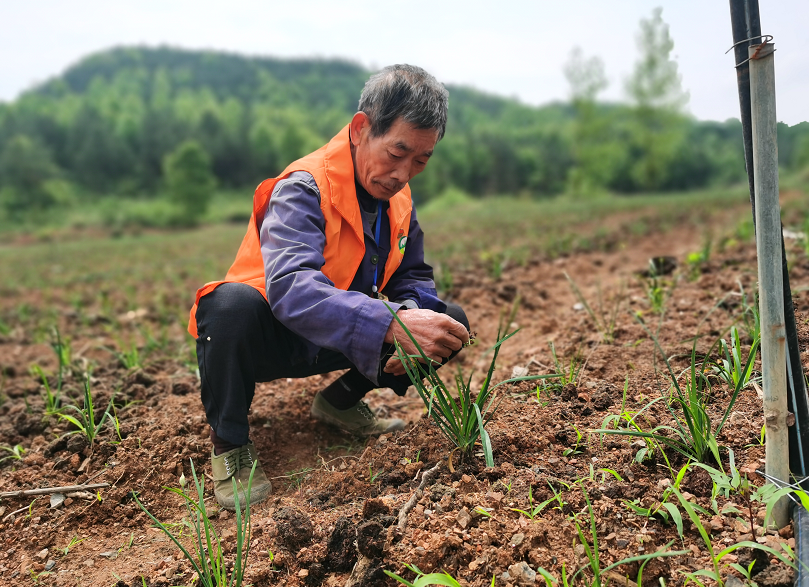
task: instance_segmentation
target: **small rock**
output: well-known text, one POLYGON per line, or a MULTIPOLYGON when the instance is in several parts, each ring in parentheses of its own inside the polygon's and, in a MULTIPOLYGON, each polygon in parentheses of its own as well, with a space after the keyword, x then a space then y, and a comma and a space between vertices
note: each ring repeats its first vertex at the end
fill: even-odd
POLYGON ((95 563, 93 559, 86 559, 82 564, 86 566, 91 567, 95 565, 95 563))
POLYGON ((583 311, 585 308, 584 304, 580 302, 578 302, 574 304, 572 308, 575 311, 583 311))
POLYGON ((118 557, 118 552, 116 551, 109 551, 105 552, 99 553, 99 556, 112 560, 113 560, 118 557))
POLYGON ((743 583, 740 579, 733 575, 729 575, 725 581, 725 587, 744 587, 745 583, 743 583))
POLYGON ((724 526, 724 522, 722 516, 713 516, 710 521, 710 526, 713 531, 721 531, 724 526))
POLYGON ((300 578, 304 578, 308 577, 309 573, 309 570, 307 569, 300 569, 302 570, 298 571, 297 576, 300 578))
POLYGON ((42 560, 46 559, 49 553, 49 550, 50 549, 46 548, 37 553, 36 557, 42 560))
POLYGON ((509 567, 508 575, 516 581, 517 585, 526 586, 534 585, 536 582, 536 573, 526 562, 522 561, 510 566, 509 567))
POLYGON ((529 371, 528 367, 520 366, 514 366, 512 370, 511 377, 512 378, 524 377, 528 375, 529 371))
POLYGON ((464 529, 468 527, 472 520, 472 519, 466 507, 464 507, 457 513, 456 520, 460 526, 464 529))
POLYGON ((55 564, 56 566, 56 561, 52 559, 49 559, 46 563, 44 567, 44 571, 49 571, 54 568, 55 564))
POLYGON ((50 498, 50 508, 53 509, 57 508, 63 505, 66 499, 65 495, 58 493, 53 493, 50 498))
POLYGON ((383 444, 387 443, 388 439, 387 436, 383 434, 378 437, 377 442, 379 444, 383 444))
POLYGON ((523 542, 525 537, 523 533, 515 533, 511 538, 510 542, 510 546, 514 547, 518 546, 523 542))
POLYGON ((646 447, 646 442, 642 440, 633 441, 630 445, 631 448, 637 449, 641 449, 646 447))
POLYGON ((629 545, 629 541, 625 539, 617 539, 616 542, 616 547, 621 548, 625 548, 629 545))

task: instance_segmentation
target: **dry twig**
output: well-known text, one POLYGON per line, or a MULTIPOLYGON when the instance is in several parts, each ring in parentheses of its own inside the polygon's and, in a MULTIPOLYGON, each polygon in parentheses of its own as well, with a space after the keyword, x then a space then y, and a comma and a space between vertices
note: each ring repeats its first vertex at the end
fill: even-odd
POLYGON ((400 532, 404 531, 407 523, 407 517, 410 511, 415 507, 416 503, 420 500, 423 495, 423 491, 429 481, 435 477, 436 477, 440 469, 441 461, 439 461, 434 467, 424 472, 422 476, 422 480, 419 486, 411 497, 400 510, 398 516, 397 530, 400 532))
POLYGON ((56 487, 41 488, 29 490, 23 490, 0 493, 0 498, 10 498, 31 496, 58 493, 62 493, 109 487, 110 483, 97 483, 99 484, 81 485, 76 485, 56 487))

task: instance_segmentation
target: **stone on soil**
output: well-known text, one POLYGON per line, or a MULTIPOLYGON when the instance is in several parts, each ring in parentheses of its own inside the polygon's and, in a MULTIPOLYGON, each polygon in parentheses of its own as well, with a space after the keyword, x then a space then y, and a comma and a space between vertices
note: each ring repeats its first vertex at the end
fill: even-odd
POLYGON ((516 581, 517 585, 525 586, 530 585, 534 585, 536 581, 536 573, 526 562, 522 561, 510 566, 508 574, 512 579, 516 581))

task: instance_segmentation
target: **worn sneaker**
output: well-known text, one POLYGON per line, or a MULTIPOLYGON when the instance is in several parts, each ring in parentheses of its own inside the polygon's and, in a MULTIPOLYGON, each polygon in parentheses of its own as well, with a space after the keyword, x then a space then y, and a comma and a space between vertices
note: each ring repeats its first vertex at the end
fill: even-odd
POLYGON ((315 397, 311 409, 312 418, 337 427, 345 431, 360 437, 368 437, 403 429, 406 424, 403 420, 395 418, 388 419, 378 418, 364 401, 360 401, 354 406, 345 410, 339 410, 330 404, 318 393, 315 397))
POLYGON ((215 456, 213 448, 211 455, 215 497, 222 507, 229 510, 235 510, 235 501, 232 478, 236 479, 240 508, 246 505, 247 488, 253 463, 257 463, 250 490, 250 505, 266 500, 272 489, 271 483, 266 476, 258 459, 254 443, 250 443, 215 456))

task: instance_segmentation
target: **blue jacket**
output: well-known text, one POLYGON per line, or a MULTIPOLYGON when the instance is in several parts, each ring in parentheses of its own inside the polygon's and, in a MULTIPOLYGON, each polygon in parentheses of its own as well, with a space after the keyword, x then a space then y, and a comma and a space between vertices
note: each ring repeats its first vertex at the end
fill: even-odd
MULTIPOLYGON (((278 183, 274 189, 260 229, 260 242, 265 271, 267 298, 275 318, 304 340, 300 359, 313 364, 321 347, 341 352, 369 379, 377 385, 381 367, 380 360, 385 335, 393 318, 386 306, 372 296, 375 267, 379 284, 390 249, 390 228, 387 222, 381 222, 379 244, 369 221, 374 202, 361 186, 357 188, 363 219, 365 254, 348 291, 339 290, 320 270, 324 263, 325 221, 320 206, 320 191, 312 175, 298 170, 278 183)), ((391 300, 393 309, 421 308, 444 313, 446 306, 437 296, 431 267, 424 262, 423 235, 413 208, 403 260, 382 293, 391 300)), ((386 214, 388 203, 377 201, 379 213, 386 214)))

